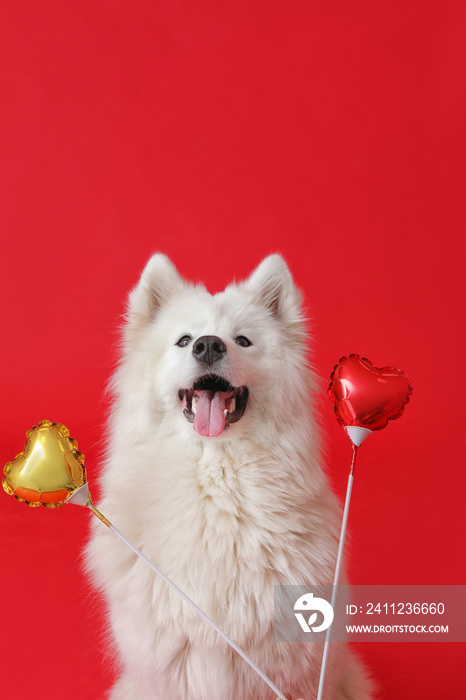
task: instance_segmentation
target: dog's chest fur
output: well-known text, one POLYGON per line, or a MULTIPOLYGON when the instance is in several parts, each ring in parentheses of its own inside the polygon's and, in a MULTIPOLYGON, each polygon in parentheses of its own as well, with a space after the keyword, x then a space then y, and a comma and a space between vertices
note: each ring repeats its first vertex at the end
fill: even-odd
POLYGON ((216 584, 221 589, 246 585, 250 595, 258 587, 257 578, 267 580, 272 570, 277 581, 289 565, 284 547, 290 540, 290 513, 286 511, 283 497, 284 477, 278 478, 279 466, 252 449, 234 447, 224 444, 205 447, 195 460, 191 453, 179 458, 180 469, 157 471, 157 491, 159 495, 153 506, 153 529, 149 540, 147 528, 141 523, 141 536, 145 538, 145 546, 150 549, 155 548, 154 555, 176 573, 188 577, 194 587, 206 587, 210 592, 216 584), (157 533, 163 536, 163 546, 159 547, 157 533), (178 556, 171 556, 175 550, 178 556))
MULTIPOLYGON (((305 524, 301 510, 289 511, 286 494, 296 503, 297 486, 283 474, 283 466, 246 441, 241 445, 217 444, 186 452, 166 439, 158 439, 158 460, 146 459, 151 448, 144 449, 129 491, 124 492, 113 483, 113 497, 103 507, 110 513, 129 497, 129 502, 138 506, 120 512, 114 521, 137 544, 149 558, 203 609, 239 641, 263 633, 271 624, 273 613, 273 585, 297 578, 300 566, 308 564, 294 555, 302 549, 313 518, 305 524)), ((122 584, 122 589, 135 591, 133 604, 155 627, 171 623, 176 628, 182 619, 190 632, 201 628, 210 636, 203 623, 163 581, 151 573, 143 562, 130 563, 130 556, 110 534, 105 545, 115 550, 111 563, 114 579, 122 580, 123 571, 129 585, 122 584)))

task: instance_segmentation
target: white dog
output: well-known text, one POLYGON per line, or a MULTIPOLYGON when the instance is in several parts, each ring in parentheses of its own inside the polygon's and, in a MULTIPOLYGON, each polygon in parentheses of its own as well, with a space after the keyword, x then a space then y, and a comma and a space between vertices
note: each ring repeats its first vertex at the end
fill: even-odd
MULTIPOLYGON (((283 690, 308 700, 316 697, 323 644, 274 643, 274 584, 332 584, 341 513, 320 466, 318 435, 312 413, 314 380, 306 359, 308 341, 301 308, 300 295, 281 256, 267 257, 247 280, 212 296, 202 286, 185 283, 165 255, 152 256, 136 288, 130 295, 122 361, 112 384, 115 395, 107 460, 102 480, 102 512, 254 659, 257 665, 283 690)), ((110 632, 121 667, 121 676, 109 694, 111 700, 268 700, 275 697, 265 682, 169 587, 97 520, 87 552, 88 569, 107 600, 110 632)), ((335 644, 326 676, 325 698, 333 700, 368 700, 373 696, 363 669, 342 644, 335 644)))

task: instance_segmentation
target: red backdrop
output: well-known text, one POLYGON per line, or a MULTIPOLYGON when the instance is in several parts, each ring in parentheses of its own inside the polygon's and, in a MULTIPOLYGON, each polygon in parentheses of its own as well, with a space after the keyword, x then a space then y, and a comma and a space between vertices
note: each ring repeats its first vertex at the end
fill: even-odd
MULTIPOLYGON (((379 365, 392 364, 408 371, 415 391, 403 418, 369 439, 361 450, 350 516, 349 572, 352 583, 466 584, 464 557, 463 329, 464 319, 465 6, 463 2, 274 2, 238 0, 234 3, 172 0, 103 3, 15 0, 0 7, 1 176, 2 402, 0 457, 3 465, 22 448, 25 430, 44 417, 66 423, 85 454, 91 482, 98 476, 107 406, 103 390, 114 366, 123 301, 152 251, 166 252, 188 278, 205 281, 213 292, 248 273, 268 252, 281 251, 304 292, 313 328, 312 354, 322 380, 321 414, 327 437, 327 465, 336 491, 343 499, 350 449, 324 392, 329 375, 340 355, 359 351, 379 365)), ((30 509, 6 496, 0 497, 2 532, 2 610, 1 614, 2 698, 101 699, 111 677, 96 605, 81 573, 79 559, 90 515, 79 508, 30 509)), ((465 694, 464 645, 372 643, 360 647, 382 688, 382 700, 457 699, 465 694)))

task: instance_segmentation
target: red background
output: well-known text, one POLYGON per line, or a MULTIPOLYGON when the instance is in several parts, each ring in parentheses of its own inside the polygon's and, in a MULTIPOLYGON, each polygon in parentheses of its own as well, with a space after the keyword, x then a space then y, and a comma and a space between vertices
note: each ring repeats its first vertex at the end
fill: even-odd
MULTIPOLYGON (((321 413, 327 436, 327 460, 334 487, 343 499, 351 450, 324 394, 328 376, 340 355, 359 351, 379 365, 401 366, 411 377, 415 391, 403 418, 369 439, 361 450, 350 516, 349 572, 352 583, 465 584, 463 406, 465 123, 465 6, 463 2, 309 2, 170 0, 101 3, 15 0, 0 5, 1 176, 2 404, 0 457, 3 464, 21 450, 27 429, 44 417, 65 422, 85 453, 91 484, 99 473, 107 403, 103 392, 114 365, 125 296, 153 251, 167 252, 187 278, 205 281, 212 291, 248 274, 266 253, 281 251, 303 291, 312 321, 314 362, 323 379, 321 413)), ((96 605, 81 573, 79 558, 91 515, 78 508, 30 509, 5 495, 0 500, 2 532, 1 693, 4 698, 99 699, 112 679, 96 605)), ((403 700, 464 697, 464 644, 372 644, 359 648, 382 686, 381 698, 403 700)))

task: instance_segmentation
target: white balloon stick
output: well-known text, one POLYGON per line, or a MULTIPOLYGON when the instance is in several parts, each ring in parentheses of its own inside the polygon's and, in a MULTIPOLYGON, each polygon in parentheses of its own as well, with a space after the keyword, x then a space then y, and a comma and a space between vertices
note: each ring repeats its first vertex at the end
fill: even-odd
MULTIPOLYGON (((353 443, 352 446, 352 460, 348 480, 343 514, 340 535, 331 599, 331 605, 334 611, 336 602, 337 590, 343 558, 343 554, 349 511, 357 451, 360 444, 372 431, 362 428, 359 431, 367 431, 364 433, 357 432, 354 436, 354 442, 351 432, 347 429, 348 434, 353 443)), ((322 659, 317 698, 317 700, 322 700, 331 633, 332 625, 327 628, 322 659)))
POLYGON ((66 502, 87 507, 105 524, 140 558, 159 576, 181 596, 212 628, 216 630, 219 634, 249 665, 269 686, 277 695, 282 700, 287 700, 283 693, 277 687, 268 677, 237 644, 227 636, 221 628, 205 613, 173 582, 157 567, 134 545, 103 515, 94 507, 89 491, 87 483, 72 493, 66 502))

